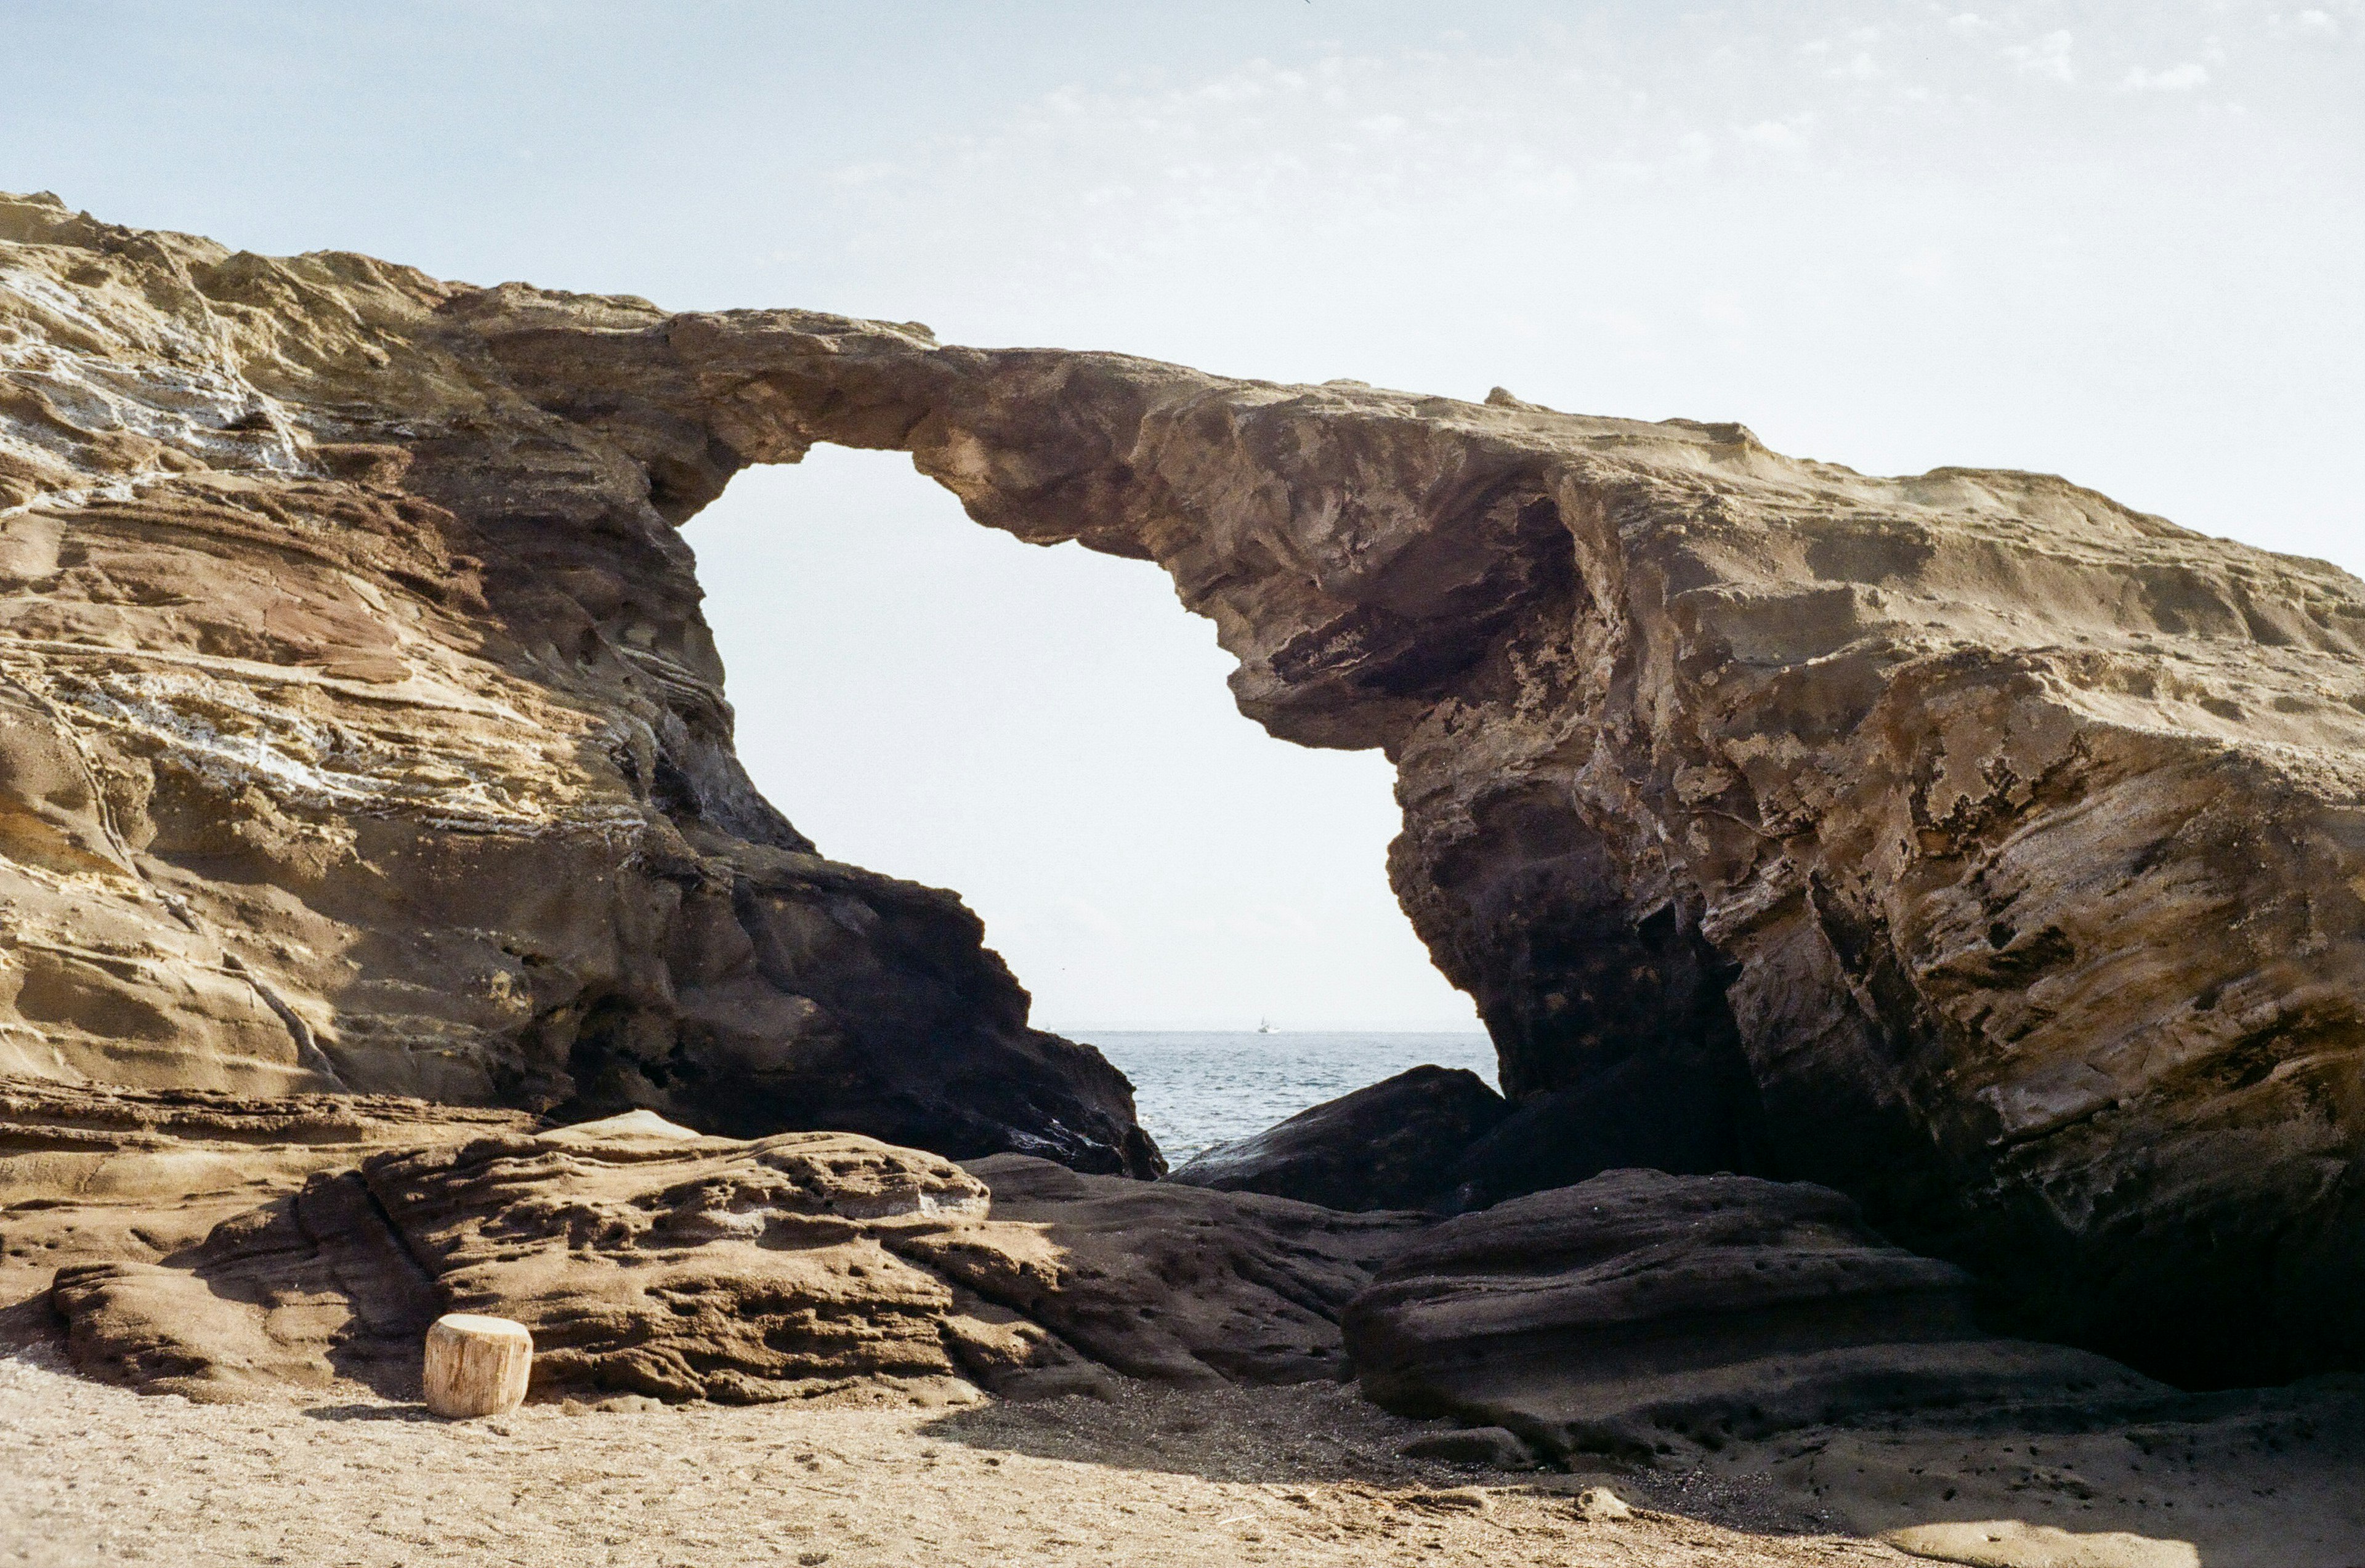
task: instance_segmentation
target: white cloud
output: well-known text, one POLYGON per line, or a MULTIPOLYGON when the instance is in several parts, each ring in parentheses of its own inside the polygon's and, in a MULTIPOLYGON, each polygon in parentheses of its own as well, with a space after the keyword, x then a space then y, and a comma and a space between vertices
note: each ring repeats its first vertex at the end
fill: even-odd
POLYGON ((2186 91, 2201 86, 2209 81, 2208 70, 2199 62, 2188 62, 2156 72, 2140 66, 2130 69, 2119 84, 2123 91, 2186 91))
POLYGON ((1948 28, 1958 35, 1968 36, 1983 30, 1990 25, 1976 13, 1965 12, 1953 17, 1947 23, 1948 28))
POLYGON ((2066 28, 2047 34, 2031 43, 2008 47, 2003 52, 2024 73, 2046 77, 2066 84, 2076 80, 2076 68, 2071 58, 2074 42, 2073 35, 2066 28))

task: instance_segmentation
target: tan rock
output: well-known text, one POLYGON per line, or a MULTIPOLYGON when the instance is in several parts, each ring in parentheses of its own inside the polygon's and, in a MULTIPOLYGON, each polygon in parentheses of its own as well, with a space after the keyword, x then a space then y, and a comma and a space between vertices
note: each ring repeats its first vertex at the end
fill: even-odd
POLYGON ((437 316, 454 291, 417 272, 344 254, 272 262, 187 236, 138 234, 70 213, 47 196, 0 200, 0 1074, 245 1092, 381 1092, 587 1115, 643 1106, 720 1133, 846 1126, 966 1157, 1016 1148, 1104 1171, 1158 1170, 1123 1078, 1093 1051, 1026 1027, 1027 1000, 955 896, 828 861, 755 790, 731 752, 732 719, 671 492, 711 497, 693 463, 656 487, 631 454, 526 402, 481 344, 437 316))
MULTIPOLYGON (((976 1400, 980 1387, 1025 1398, 1111 1392, 1117 1374, 1182 1383, 1275 1383, 1345 1375, 1337 1316, 1386 1252, 1422 1222, 1408 1215, 1345 1215, 1284 1200, 1080 1175, 1048 1160, 1001 1155, 969 1171, 939 1157, 847 1134, 800 1133, 745 1142, 700 1136, 641 1113, 538 1133, 499 1113, 413 1122, 411 1146, 353 1140, 294 1153, 265 1144, 248 1150, 265 1181, 175 1197, 144 1179, 127 1198, 53 1201, 28 1170, 0 1192, 0 1251, 38 1257, 76 1366, 106 1381, 211 1400, 237 1400, 355 1380, 395 1398, 420 1392, 422 1336, 449 1312, 512 1320, 532 1337, 532 1394, 590 1404, 613 1394, 739 1403, 823 1398, 941 1407, 976 1400)), ((327 1096, 245 1109, 252 1127, 369 1126, 383 1140, 398 1121, 332 1113, 327 1096)), ((89 1121, 156 1099, 119 1092, 90 1095, 89 1121)), ((28 1096, 62 1123, 76 1092, 47 1087, 28 1096)), ((158 1129, 137 1158, 171 1167, 177 1138, 158 1129)))
POLYGON ((2 204, 0 450, 0 1067, 28 1074, 263 1091, 344 1086, 594 1114, 644 1107, 713 1133, 843 1127, 961 1157, 1017 1150, 1097 1170, 1154 1170, 1122 1081, 1092 1053, 1026 1028, 1024 996, 954 900, 824 860, 746 782, 679 526, 748 462, 794 462, 815 442, 904 450, 989 527, 1160 563, 1235 657, 1241 709, 1291 741, 1385 751, 1407 813, 1390 876, 1438 964, 1479 1000, 1518 1109, 1491 1194, 1647 1159, 1620 1139, 1644 1125, 1695 1168, 1778 1170, 1854 1194, 1886 1235, 1998 1281, 2021 1323, 2192 1380, 2270 1379, 2365 1358, 2365 588, 2339 569, 2202 537, 2051 476, 1955 469, 1889 479, 1773 454, 1739 424, 1599 419, 1335 384, 1278 387, 1110 354, 946 347, 919 329, 789 310, 670 315, 644 300, 454 286, 351 254, 265 260, 185 236, 133 234, 28 197, 2 204))
POLYGON ((454 1313, 439 1317, 425 1334, 422 1379, 424 1401, 432 1411, 449 1419, 506 1415, 521 1406, 528 1391, 533 1349, 532 1335, 521 1324, 498 1316, 454 1313))

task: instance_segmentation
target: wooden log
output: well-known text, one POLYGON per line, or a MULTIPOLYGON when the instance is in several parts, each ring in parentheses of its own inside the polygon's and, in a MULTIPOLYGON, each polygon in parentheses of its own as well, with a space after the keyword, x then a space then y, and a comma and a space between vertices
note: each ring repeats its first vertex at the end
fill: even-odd
POLYGON ((506 1414, 519 1408, 528 1390, 532 1348, 531 1334, 522 1325, 510 1319, 470 1314, 449 1314, 433 1323, 425 1338, 424 1389, 427 1406, 440 1417, 461 1418, 506 1414))

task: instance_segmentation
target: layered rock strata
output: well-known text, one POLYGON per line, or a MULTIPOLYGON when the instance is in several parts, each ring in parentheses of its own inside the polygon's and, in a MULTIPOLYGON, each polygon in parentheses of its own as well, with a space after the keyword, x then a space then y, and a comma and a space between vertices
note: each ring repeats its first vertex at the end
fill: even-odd
POLYGON ((2365 586, 2335 567, 2202 537, 2048 476, 1948 469, 1892 480, 1773 454, 1739 425, 1564 416, 1501 393, 1481 405, 1338 383, 1308 387, 1235 381, 1119 355, 939 347, 923 330, 788 311, 681 315, 510 287, 452 302, 529 397, 633 451, 655 476, 796 459, 814 441, 904 450, 989 527, 1159 562, 1240 663, 1231 683, 1243 711, 1302 745, 1381 748, 1397 764, 1406 825, 1389 858, 1396 891, 1442 970, 1476 997, 1500 1052, 1505 1092, 1599 1128, 1634 1091, 1724 1166, 1820 1182, 1855 1195, 1883 1231, 1999 1281, 2012 1320, 2192 1380, 2267 1378, 2365 1360, 2365 586))
POLYGON ((2160 1405, 2171 1392, 2090 1352, 1983 1335, 1973 1317, 1969 1278, 1956 1267, 1890 1246, 1866 1228, 1850 1200, 1812 1184, 1621 1170, 1449 1220, 1399 1249, 1344 1315, 1346 1343, 1366 1394, 1393 1411, 1508 1429, 1552 1459, 1589 1450, 1641 1457, 1711 1449, 1804 1427, 1882 1420, 1974 1419, 2018 1424, 2090 1420, 2160 1405))
MULTIPOLYGON (((533 1395, 759 1402, 825 1397, 958 1404, 985 1390, 1018 1397, 1096 1391, 1116 1374, 1182 1385, 1347 1378, 1337 1318, 1383 1260, 1424 1222, 1409 1214, 1351 1215, 1283 1200, 1083 1175, 1035 1157, 998 1155, 966 1170, 939 1157, 849 1134, 792 1133, 748 1142, 702 1136, 644 1112, 540 1131, 513 1115, 322 1097, 155 1116, 163 1096, 85 1095, 72 1156, 9 1156, 0 1172, 0 1309, 40 1282, 77 1367, 106 1381, 205 1400, 233 1401, 359 1383, 396 1398, 418 1395, 422 1335, 444 1312, 478 1312, 521 1321, 534 1336, 533 1395), (242 1130, 239 1179, 209 1183, 202 1174, 242 1130)), ((33 1087, 0 1097, 0 1140, 18 1148, 69 1123, 74 1092, 33 1087)))
POLYGON ((1092 1050, 1027 1027, 1027 999, 955 896, 827 860, 755 790, 731 752, 732 717, 678 521, 712 492, 520 397, 480 337, 444 312, 465 290, 355 255, 272 262, 191 238, 114 229, 39 198, 0 198, 0 1072, 276 1095, 308 1090, 393 1092, 585 1116, 642 1104, 722 1134, 848 1128, 963 1157, 1013 1149, 1143 1176, 1160 1168, 1120 1076, 1092 1050))
POLYGON ((1021 995, 948 900, 819 861, 738 773, 678 525, 747 463, 794 462, 816 441, 905 451, 990 527, 1160 563, 1236 657, 1242 710, 1302 745, 1383 748, 1400 770, 1394 885, 1442 970, 1479 1000, 1511 1095, 1595 1125, 1637 1086, 1730 1166, 1817 1181, 1855 1194, 1888 1235, 1978 1269, 2021 1320, 2189 1378, 2258 1378, 2365 1361, 2365 588, 2338 569, 2198 536, 2053 477, 1954 469, 1889 480, 1772 454, 1739 425, 1571 417, 1527 404, 1233 381, 1119 355, 942 347, 923 329, 790 311, 670 315, 643 301, 445 285, 355 256, 266 260, 17 203, 7 207, 6 652, 15 714, 1 819, 21 929, 7 980, 21 1066, 174 1081, 347 1083, 593 1110, 645 1103, 728 1132, 835 1123, 964 1154, 1037 1138, 1071 1163, 1148 1170, 1113 1074, 1025 1027, 1021 995))

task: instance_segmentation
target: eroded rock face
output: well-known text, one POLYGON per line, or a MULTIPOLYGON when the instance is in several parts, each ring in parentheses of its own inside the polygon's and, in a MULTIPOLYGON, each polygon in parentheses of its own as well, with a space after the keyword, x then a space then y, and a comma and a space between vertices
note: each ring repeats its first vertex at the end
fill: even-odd
POLYGON ((739 774, 678 524, 747 463, 795 461, 814 441, 905 450, 988 526, 1160 563, 1235 655, 1242 710, 1294 742, 1384 748, 1400 768, 1395 890, 1443 971, 1479 999, 1515 1102, 1637 1082, 1738 1165, 1844 1189, 1897 1239, 1978 1270, 2022 1321, 2190 1378, 2261 1378, 2365 1361, 2365 588, 2336 568, 2202 538, 2048 476, 1948 469, 1889 480, 1771 454, 1741 426, 1577 418, 1523 404, 1239 382, 1118 355, 940 347, 925 330, 790 311, 669 315, 644 301, 454 286, 353 256, 270 260, 8 207, 5 642, 12 716, 0 824, 22 930, 0 993, 21 1068, 168 1081, 351 1084, 591 1110, 646 1103, 725 1132, 842 1125, 964 1155, 1041 1139, 1070 1163, 1145 1170, 1114 1074, 1024 1025, 1023 997, 947 898, 820 861, 739 774))
POLYGON ((1810 1184, 1621 1170, 1447 1221, 1401 1249, 1345 1313, 1346 1343, 1367 1395, 1397 1413, 1504 1427, 1551 1456, 1594 1450, 1645 1457, 1755 1439, 1789 1428, 1876 1418, 2088 1418, 2166 1399, 2170 1391, 2087 1351, 1985 1336, 1975 1324, 1967 1276, 1953 1266, 1887 1245, 1844 1195, 1810 1184))
POLYGON ((338 1089, 588 1115, 644 1104, 720 1134, 843 1127, 965 1157, 1012 1149, 1147 1176, 1160 1163, 1133 1118, 1128 1084, 1093 1051, 1027 1027, 1027 1000, 955 896, 828 861, 753 789, 731 751, 732 719, 678 521, 714 488, 521 398, 479 337, 443 310, 465 291, 355 255, 272 262, 190 238, 112 229, 39 198, 0 200, 0 1072, 266 1094, 338 1089))
MULTIPOLYGON (((1425 1222, 1413 1214, 1347 1215, 1284 1200, 1084 1175, 1035 1157, 997 1155, 965 1169, 939 1157, 850 1134, 793 1133, 749 1142, 705 1137, 643 1112, 552 1130, 504 1114, 313 1097, 122 1126, 102 1168, 91 1132, 70 1160, 0 1158, 0 1309, 40 1285, 84 1372, 143 1390, 227 1402, 362 1383, 390 1397, 417 1396, 424 1331, 443 1312, 482 1312, 523 1322, 533 1334, 535 1397, 622 1395, 740 1403, 822 1398, 960 1403, 986 1390, 1020 1398, 1097 1390, 1115 1373, 1182 1385, 1347 1378, 1337 1317, 1387 1254, 1425 1222), (245 1177, 211 1185, 190 1175, 236 1129, 249 1133, 245 1177), (272 1128, 319 1142, 269 1142, 272 1128)), ((79 1092, 37 1087, 0 1098, 0 1140, 16 1148, 68 1122, 79 1092)), ((84 1127, 181 1098, 116 1092, 80 1096, 84 1127)))
POLYGON ((1499 395, 1484 406, 1346 385, 1272 386, 1114 355, 940 347, 918 330, 784 311, 676 316, 510 288, 450 303, 529 396, 673 473, 718 442, 741 462, 793 461, 814 441, 902 449, 990 527, 1159 562, 1239 660, 1234 694, 1272 733, 1309 745, 1382 747, 1396 763, 1407 825, 1390 853, 1395 888, 1443 971, 1479 999, 1515 1102, 1631 1078, 1678 1096, 1657 1110, 1751 1168, 1853 1193, 1885 1232, 2001 1281, 2015 1320, 2191 1379, 2267 1378, 2365 1360, 2365 587, 2337 568, 2203 538, 2050 476, 1949 469, 1891 480, 1772 454, 1739 426, 1568 417, 1499 395))

